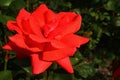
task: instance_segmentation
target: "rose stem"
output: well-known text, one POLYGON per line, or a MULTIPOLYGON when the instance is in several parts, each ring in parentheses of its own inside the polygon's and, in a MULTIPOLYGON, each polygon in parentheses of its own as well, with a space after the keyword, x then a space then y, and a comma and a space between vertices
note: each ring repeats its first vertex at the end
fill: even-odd
POLYGON ((8 59, 8 51, 6 51, 5 56, 5 60, 4 67, 4 71, 8 70, 7 69, 7 65, 8 59))
MULTIPOLYGON (((7 63, 9 58, 8 55, 8 51, 6 51, 5 56, 4 62, 5 60, 4 65, 4 71, 8 70, 7 69, 7 63)), ((7 36, 5 34, 4 38, 6 44, 7 42, 7 36)))

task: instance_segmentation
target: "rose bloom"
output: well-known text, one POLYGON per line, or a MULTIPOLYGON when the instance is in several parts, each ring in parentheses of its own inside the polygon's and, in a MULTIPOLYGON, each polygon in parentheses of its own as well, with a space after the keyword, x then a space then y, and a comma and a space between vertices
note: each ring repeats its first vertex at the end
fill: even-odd
POLYGON ((46 5, 45 4, 41 4, 34 12, 30 13, 25 10, 26 9, 21 9, 17 17, 16 16, 16 21, 11 21, 10 19, 7 23, 7 26, 9 30, 18 32, 15 35, 11 36, 9 36, 9 40, 10 40, 7 44, 3 46, 3 49, 10 50, 12 50, 16 52, 16 57, 19 58, 30 57, 31 61, 32 69, 32 73, 34 74, 38 74, 43 72, 49 67, 50 67, 53 62, 55 62, 68 72, 71 73, 73 73, 74 72, 72 66, 70 62, 69 56, 73 56, 76 51, 76 48, 78 48, 83 44, 87 43, 89 40, 90 39, 86 38, 73 34, 75 33, 80 29, 81 21, 81 17, 80 15, 73 12, 66 12, 54 13, 52 10, 48 9, 46 5))

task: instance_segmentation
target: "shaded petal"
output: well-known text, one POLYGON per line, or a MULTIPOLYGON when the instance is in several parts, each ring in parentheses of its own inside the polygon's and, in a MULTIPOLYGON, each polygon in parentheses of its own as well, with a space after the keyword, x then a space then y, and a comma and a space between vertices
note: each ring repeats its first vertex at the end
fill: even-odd
POLYGON ((49 40, 43 37, 45 36, 41 35, 38 35, 40 36, 30 34, 29 36, 28 34, 29 39, 30 39, 36 42, 40 43, 49 42, 49 40))
MULTIPOLYGON (((31 17, 31 13, 27 12, 25 9, 21 9, 16 19, 16 21, 19 27, 22 31, 23 32, 26 34, 33 34, 34 32, 31 27, 30 21, 31 17)), ((37 27, 35 26, 34 26, 35 28, 37 27)), ((34 24, 35 24, 35 23, 34 22, 34 24)))
POLYGON ((58 20, 54 20, 52 21, 48 24, 46 24, 43 28, 44 32, 44 36, 50 38, 49 35, 49 33, 53 31, 57 26, 58 24, 58 20))
POLYGON ((32 14, 32 15, 36 20, 38 24, 39 22, 39 26, 42 27, 45 25, 45 14, 48 10, 47 6, 44 4, 40 5, 32 14))
POLYGON ((19 58, 23 58, 27 57, 32 53, 30 51, 23 48, 21 48, 17 46, 12 42, 7 43, 4 47, 3 45, 3 49, 10 50, 12 50, 16 52, 16 57, 19 58))
POLYGON ((42 59, 48 61, 54 61, 65 57, 69 55, 68 54, 64 52, 68 52, 67 51, 60 49, 62 50, 57 50, 47 51, 43 52, 43 54, 42 59))
POLYGON ((58 64, 64 69, 70 73, 73 73, 74 72, 71 64, 70 61, 69 57, 66 57, 62 59, 56 61, 57 63, 58 64))
POLYGON ((45 52, 55 50, 58 48, 53 47, 50 42, 46 42, 48 43, 45 43, 44 50, 45 52))
POLYGON ((10 21, 10 19, 7 23, 7 27, 8 29, 13 31, 14 29, 17 33, 21 34, 22 33, 20 29, 15 21, 10 21))
MULTIPOLYGON (((23 27, 21 27, 22 31, 26 34, 34 34, 33 30, 31 28, 30 21, 29 17, 28 19, 25 20, 24 18, 21 22, 21 26, 23 27)), ((36 26, 33 27, 36 28, 36 26)))
POLYGON ((73 47, 80 47, 80 45, 82 45, 88 42, 90 40, 87 38, 83 37, 73 34, 69 34, 65 36, 61 39, 61 43, 62 42, 67 45, 73 47))
POLYGON ((38 54, 32 54, 31 57, 32 71, 33 74, 38 74, 43 72, 53 63, 51 62, 41 60, 40 59, 38 54))
POLYGON ((44 46, 45 45, 42 41, 41 43, 33 40, 28 36, 30 35, 26 35, 24 39, 26 44, 29 48, 33 48, 34 47, 39 48, 42 52, 44 48, 44 46))
MULTIPOLYGON (((74 48, 62 48, 64 49, 52 50, 43 52, 42 57, 43 60, 49 61, 53 61, 58 60, 64 58, 68 56, 71 56, 75 53, 76 49, 74 48)), ((46 48, 47 48, 47 47, 46 46, 46 48)), ((49 48, 49 47, 48 46, 48 48, 49 48)))

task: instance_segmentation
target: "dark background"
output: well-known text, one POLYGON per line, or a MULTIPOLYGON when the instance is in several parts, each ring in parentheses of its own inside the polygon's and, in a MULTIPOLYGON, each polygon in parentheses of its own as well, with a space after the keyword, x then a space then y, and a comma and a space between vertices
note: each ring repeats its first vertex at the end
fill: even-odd
MULTIPOLYGON (((118 67, 120 66, 120 0, 0 0, 0 80, 114 80, 112 76, 113 71, 118 67), (51 9, 55 12, 57 13, 63 11, 73 11, 79 14, 81 14, 82 18, 82 24, 81 28, 76 34, 90 38, 90 42, 88 44, 81 46, 81 48, 76 52, 75 56, 71 57, 71 62, 72 62, 75 73, 71 75, 67 73, 63 70, 55 63, 45 72, 43 74, 37 75, 31 75, 31 70, 29 62, 29 59, 25 59, 19 60, 15 58, 15 53, 10 51, 11 52, 5 51, 1 48, 8 40, 8 35, 12 35, 16 32, 11 32, 6 28, 6 24, 7 20, 15 20, 16 17, 18 13, 21 8, 25 8, 27 11, 31 12, 38 7, 38 6, 43 3, 44 3, 51 9), (8 60, 5 58, 8 57, 8 60)), ((120 80, 120 79, 116 79, 116 80, 120 80)))

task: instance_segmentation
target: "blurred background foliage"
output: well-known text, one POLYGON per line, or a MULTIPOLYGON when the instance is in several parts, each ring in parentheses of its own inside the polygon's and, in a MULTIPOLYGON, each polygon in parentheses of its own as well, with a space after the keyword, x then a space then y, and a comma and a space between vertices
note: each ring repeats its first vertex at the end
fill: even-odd
POLYGON ((120 0, 0 0, 0 80, 113 80, 112 73, 119 65, 120 67, 120 0), (14 20, 18 13, 21 8, 25 8, 27 10, 31 12, 38 7, 38 6, 43 3, 47 4, 48 7, 57 13, 57 12, 66 11, 73 11, 77 13, 82 15, 82 24, 81 28, 76 34, 90 38, 90 42, 88 44, 81 46, 81 48, 77 50, 76 54, 72 57, 71 56, 71 60, 75 73, 71 75, 67 73, 63 70, 55 63, 45 72, 43 74, 37 75, 31 75, 31 69, 29 59, 24 59, 20 60, 15 58, 15 53, 13 52, 8 52, 3 50, 2 47, 8 40, 8 35, 12 35, 14 33, 9 31, 6 27, 6 22, 9 20, 14 20))

